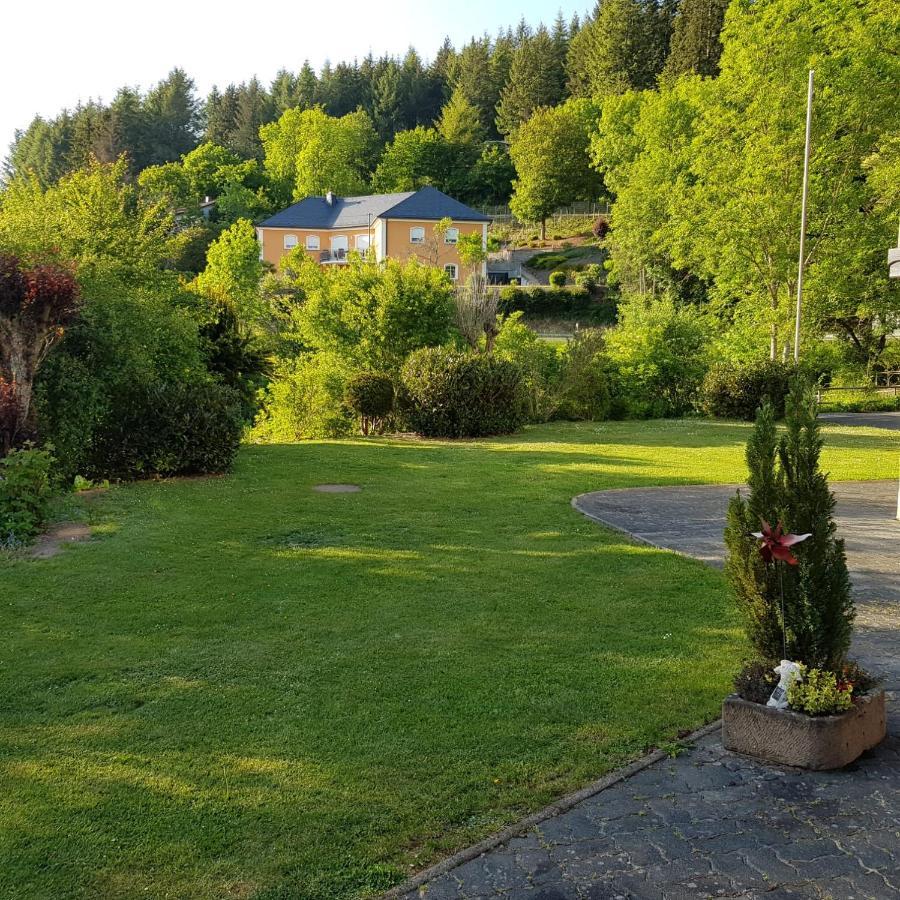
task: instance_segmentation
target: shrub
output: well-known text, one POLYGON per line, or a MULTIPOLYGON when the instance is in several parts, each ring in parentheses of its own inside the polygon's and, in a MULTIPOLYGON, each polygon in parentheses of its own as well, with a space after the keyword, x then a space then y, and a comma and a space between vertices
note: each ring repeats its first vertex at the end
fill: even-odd
POLYGON ((348 406, 360 417, 362 434, 368 435, 371 430, 380 430, 385 420, 393 411, 395 396, 395 390, 392 378, 385 373, 362 373, 351 378, 347 384, 345 391, 345 399, 348 406))
POLYGON ((549 271, 563 265, 568 262, 568 258, 565 253, 560 253, 548 252, 535 255, 527 261, 526 266, 533 269, 549 271))
POLYGON ((587 290, 582 287, 569 287, 555 288, 506 286, 500 289, 499 311, 507 315, 516 312, 522 312, 527 316, 564 318, 587 317, 598 306, 587 290))
POLYGON ((852 708, 852 685, 846 682, 839 681, 835 673, 818 669, 808 669, 802 665, 799 679, 793 680, 789 686, 787 696, 788 702, 791 708, 812 716, 833 715, 852 708))
POLYGON ((777 418, 783 418, 785 401, 794 367, 784 362, 768 360, 760 360, 743 365, 731 364, 720 364, 711 368, 705 377, 701 390, 701 406, 706 413, 716 417, 741 419, 747 421, 753 421, 759 408, 765 400, 769 400, 777 418))
POLYGON ((46 520, 51 491, 49 475, 52 461, 49 451, 27 448, 14 450, 0 460, 0 544, 8 546, 29 541, 37 534, 46 520))
POLYGON ((606 342, 609 357, 619 371, 621 385, 626 393, 625 401, 631 415, 645 417, 681 416, 691 411, 695 406, 700 388, 707 371, 708 335, 706 322, 695 309, 677 305, 671 297, 665 296, 657 299, 634 298, 619 306, 619 325, 607 333, 606 342))
POLYGON ((743 699, 751 702, 763 704, 767 703, 779 680, 773 669, 778 664, 773 661, 754 661, 747 664, 735 678, 734 685, 736 693, 743 699))
POLYGON ((763 404, 747 446, 749 497, 736 496, 729 505, 725 540, 728 551, 726 573, 745 616, 748 636, 760 659, 784 658, 836 672, 844 663, 852 632, 854 610, 843 542, 837 538, 834 517, 835 499, 818 464, 822 445, 813 390, 808 384, 796 378, 786 404, 786 432, 779 441, 771 404, 763 404), (798 564, 765 563, 752 532, 759 530, 761 520, 782 524, 786 533, 809 534, 809 538, 792 549, 798 564))
POLYGON ((562 374, 560 389, 559 417, 572 420, 600 421, 609 418, 612 410, 612 401, 603 333, 596 329, 583 329, 567 345, 562 355, 562 374))
POLYGON ((461 353, 447 348, 426 348, 412 354, 403 367, 402 374, 407 419, 417 432, 429 437, 471 437, 510 433, 518 429, 525 420, 525 406, 521 373, 513 363, 492 355, 461 353))
POLYGON ((609 232, 610 226, 607 218, 603 217, 598 217, 594 222, 592 226, 592 235, 599 240, 603 240, 609 232))
POLYGON ((558 269, 550 273, 549 282, 552 287, 561 288, 565 286, 567 281, 567 276, 564 270, 558 269))
POLYGON ((344 437, 353 433, 355 424, 353 411, 344 402, 347 384, 351 374, 342 356, 330 353, 318 353, 287 361, 278 369, 262 396, 261 410, 252 433, 253 440, 288 443, 299 440, 344 437))
POLYGON ((562 358, 555 345, 540 339, 538 335, 522 321, 523 313, 516 312, 502 321, 494 346, 494 352, 498 358, 505 359, 516 365, 521 373, 528 419, 533 422, 546 422, 556 415, 561 400, 560 387, 562 372, 562 358))
POLYGON ((91 478, 108 477, 126 479, 158 475, 167 476, 223 473, 229 471, 239 446, 243 429, 241 399, 237 392, 214 382, 154 382, 133 384, 115 396, 105 419, 96 430, 83 475, 91 478))

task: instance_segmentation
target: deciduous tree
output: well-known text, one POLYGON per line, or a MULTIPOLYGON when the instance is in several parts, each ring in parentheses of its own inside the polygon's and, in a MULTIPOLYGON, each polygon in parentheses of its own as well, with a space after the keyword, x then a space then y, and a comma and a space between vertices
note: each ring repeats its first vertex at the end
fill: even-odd
POLYGON ((594 199, 600 193, 601 181, 590 165, 588 154, 590 134, 596 115, 596 109, 590 101, 574 100, 559 107, 542 109, 516 131, 511 144, 510 153, 516 174, 511 205, 514 215, 525 221, 541 222, 542 237, 546 237, 546 218, 557 208, 571 201, 594 199))

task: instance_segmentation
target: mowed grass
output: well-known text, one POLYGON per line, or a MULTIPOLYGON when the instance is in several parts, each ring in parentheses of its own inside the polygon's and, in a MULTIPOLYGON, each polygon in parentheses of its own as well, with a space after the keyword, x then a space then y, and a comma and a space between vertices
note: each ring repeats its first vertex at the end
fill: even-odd
MULTIPOLYGON (((742 480, 746 425, 685 421, 544 426, 510 438, 461 443, 382 439, 245 448, 231 477, 138 484, 113 490, 87 504, 95 539, 48 561, 6 560, 0 570, 0 897, 12 898, 347 898, 374 895, 440 856, 714 717, 745 649, 722 575, 692 561, 637 545, 582 518, 569 504, 575 494, 604 488, 742 480), (312 485, 334 482, 361 484, 361 494, 314 494, 312 485)), ((885 432, 828 428, 825 462, 835 478, 889 478, 896 474, 895 436, 885 432)))

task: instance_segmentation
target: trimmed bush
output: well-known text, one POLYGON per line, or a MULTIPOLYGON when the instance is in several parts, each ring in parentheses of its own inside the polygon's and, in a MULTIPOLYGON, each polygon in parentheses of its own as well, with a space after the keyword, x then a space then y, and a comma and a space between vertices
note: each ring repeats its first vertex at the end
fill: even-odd
POLYGON ((778 419, 784 416, 786 397, 789 391, 790 380, 795 370, 793 365, 778 361, 762 360, 741 365, 720 364, 711 368, 705 377, 701 390, 701 403, 703 411, 712 416, 753 421, 759 408, 765 400, 769 400, 778 419))
POLYGON ((0 460, 0 547, 8 547, 27 542, 37 534, 46 520, 51 491, 49 474, 52 462, 49 452, 30 448, 12 451, 0 460))
POLYGON ((345 392, 345 402, 361 419, 361 429, 364 435, 368 435, 371 430, 380 430, 385 420, 393 411, 395 396, 394 382, 389 375, 382 373, 360 373, 349 380, 345 392))
POLYGON ((213 382, 152 382, 132 385, 113 396, 109 412, 95 430, 84 475, 90 478, 108 478, 126 479, 155 476, 218 474, 229 471, 240 444, 243 428, 241 397, 236 391, 213 382))
POLYGON ((567 274, 562 270, 558 269, 550 273, 549 280, 550 285, 555 288, 561 288, 565 286, 567 281, 567 274))
POLYGON ((507 286, 500 289, 500 313, 507 314, 522 312, 527 316, 542 317, 573 318, 591 313, 598 305, 587 289, 580 287, 567 287, 550 289, 542 287, 525 287, 507 286))
POLYGON ((525 406, 521 373, 516 365, 495 356, 460 352, 445 348, 428 348, 412 353, 402 368, 402 381, 406 417, 414 430, 428 437, 472 437, 511 433, 517 430, 525 421, 525 406))

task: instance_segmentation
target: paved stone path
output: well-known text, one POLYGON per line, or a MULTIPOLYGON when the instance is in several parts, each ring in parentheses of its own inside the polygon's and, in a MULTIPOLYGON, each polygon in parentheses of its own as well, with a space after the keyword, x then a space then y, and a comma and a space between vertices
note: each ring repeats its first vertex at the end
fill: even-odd
MULTIPOLYGON (((861 601, 857 653, 866 664, 883 670, 889 690, 889 738, 846 770, 815 774, 764 766, 723 751, 718 729, 711 730, 675 759, 658 761, 486 853, 436 877, 405 896, 432 900, 506 898, 612 900, 691 900, 695 898, 881 900, 900 897, 900 663, 900 524, 893 519, 896 482, 837 484, 838 516, 861 601)), ((575 505, 590 516, 657 545, 690 553, 721 566, 724 503, 735 488, 703 487, 606 492, 577 498, 575 505)))

